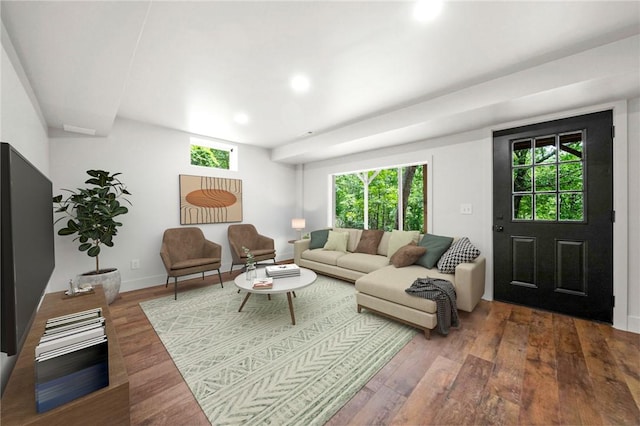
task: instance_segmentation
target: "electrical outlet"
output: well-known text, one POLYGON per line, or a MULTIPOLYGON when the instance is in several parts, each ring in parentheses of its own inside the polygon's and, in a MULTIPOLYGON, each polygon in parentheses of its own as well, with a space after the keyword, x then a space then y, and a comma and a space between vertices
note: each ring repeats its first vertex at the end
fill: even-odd
POLYGON ((138 259, 134 259, 130 261, 130 266, 132 270, 141 268, 140 267, 140 260, 138 259))
POLYGON ((472 213, 472 205, 470 204, 461 204, 460 207, 460 214, 467 215, 471 215, 472 213))

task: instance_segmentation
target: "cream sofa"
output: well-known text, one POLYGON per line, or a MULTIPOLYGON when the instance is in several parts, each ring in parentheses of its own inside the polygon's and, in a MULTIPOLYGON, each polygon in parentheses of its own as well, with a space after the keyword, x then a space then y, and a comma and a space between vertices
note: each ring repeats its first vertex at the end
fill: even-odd
POLYGON ((481 255, 470 263, 462 263, 457 266, 454 274, 443 274, 435 267, 431 269, 415 264, 409 266, 397 268, 391 263, 387 254, 391 232, 385 232, 378 246, 377 254, 354 253, 363 230, 343 228, 339 230, 349 232, 349 240, 346 252, 322 249, 309 249, 310 239, 294 241, 294 261, 298 266, 310 269, 322 274, 335 277, 355 283, 357 308, 359 313, 364 308, 423 330, 426 338, 430 338, 430 331, 437 326, 437 310, 435 301, 409 295, 404 291, 419 277, 441 278, 452 282, 456 290, 457 298, 457 309, 471 312, 484 294, 486 259, 481 255))

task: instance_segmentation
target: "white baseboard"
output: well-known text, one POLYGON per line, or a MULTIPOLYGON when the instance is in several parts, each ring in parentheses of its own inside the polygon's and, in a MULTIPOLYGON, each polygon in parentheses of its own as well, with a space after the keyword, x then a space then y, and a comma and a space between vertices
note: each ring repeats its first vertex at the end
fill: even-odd
POLYGON ((628 316, 627 326, 627 331, 638 333, 640 334, 640 316, 628 316))

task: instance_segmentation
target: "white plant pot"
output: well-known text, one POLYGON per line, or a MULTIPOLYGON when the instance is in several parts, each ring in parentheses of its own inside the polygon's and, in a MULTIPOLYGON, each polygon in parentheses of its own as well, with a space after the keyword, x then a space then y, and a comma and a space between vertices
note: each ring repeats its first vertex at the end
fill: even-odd
POLYGON ((115 300, 119 293, 121 282, 121 277, 118 269, 113 268, 111 269, 105 269, 105 271, 98 274, 94 272, 89 272, 76 276, 76 282, 78 287, 88 284, 92 286, 98 285, 102 285, 105 293, 107 303, 110 304, 115 300))

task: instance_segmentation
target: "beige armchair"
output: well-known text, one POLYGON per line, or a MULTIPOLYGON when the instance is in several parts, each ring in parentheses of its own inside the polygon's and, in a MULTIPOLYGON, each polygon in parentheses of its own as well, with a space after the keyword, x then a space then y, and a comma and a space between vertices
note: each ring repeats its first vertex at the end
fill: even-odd
POLYGON ((272 259, 275 264, 276 253, 273 239, 265 236, 258 233, 254 225, 250 224, 238 224, 228 226, 228 237, 232 259, 232 263, 230 273, 233 269, 234 265, 245 265, 247 260, 247 254, 244 252, 243 247, 248 248, 254 257, 255 262, 272 259))
POLYGON ((177 301, 177 277, 201 272, 204 280, 204 272, 217 270, 221 286, 223 286, 222 278, 220 273, 222 245, 206 240, 200 228, 194 227, 184 227, 182 228, 173 228, 165 230, 163 237, 160 255, 164 264, 167 274, 166 286, 168 286, 169 278, 174 276, 174 297, 177 301))

